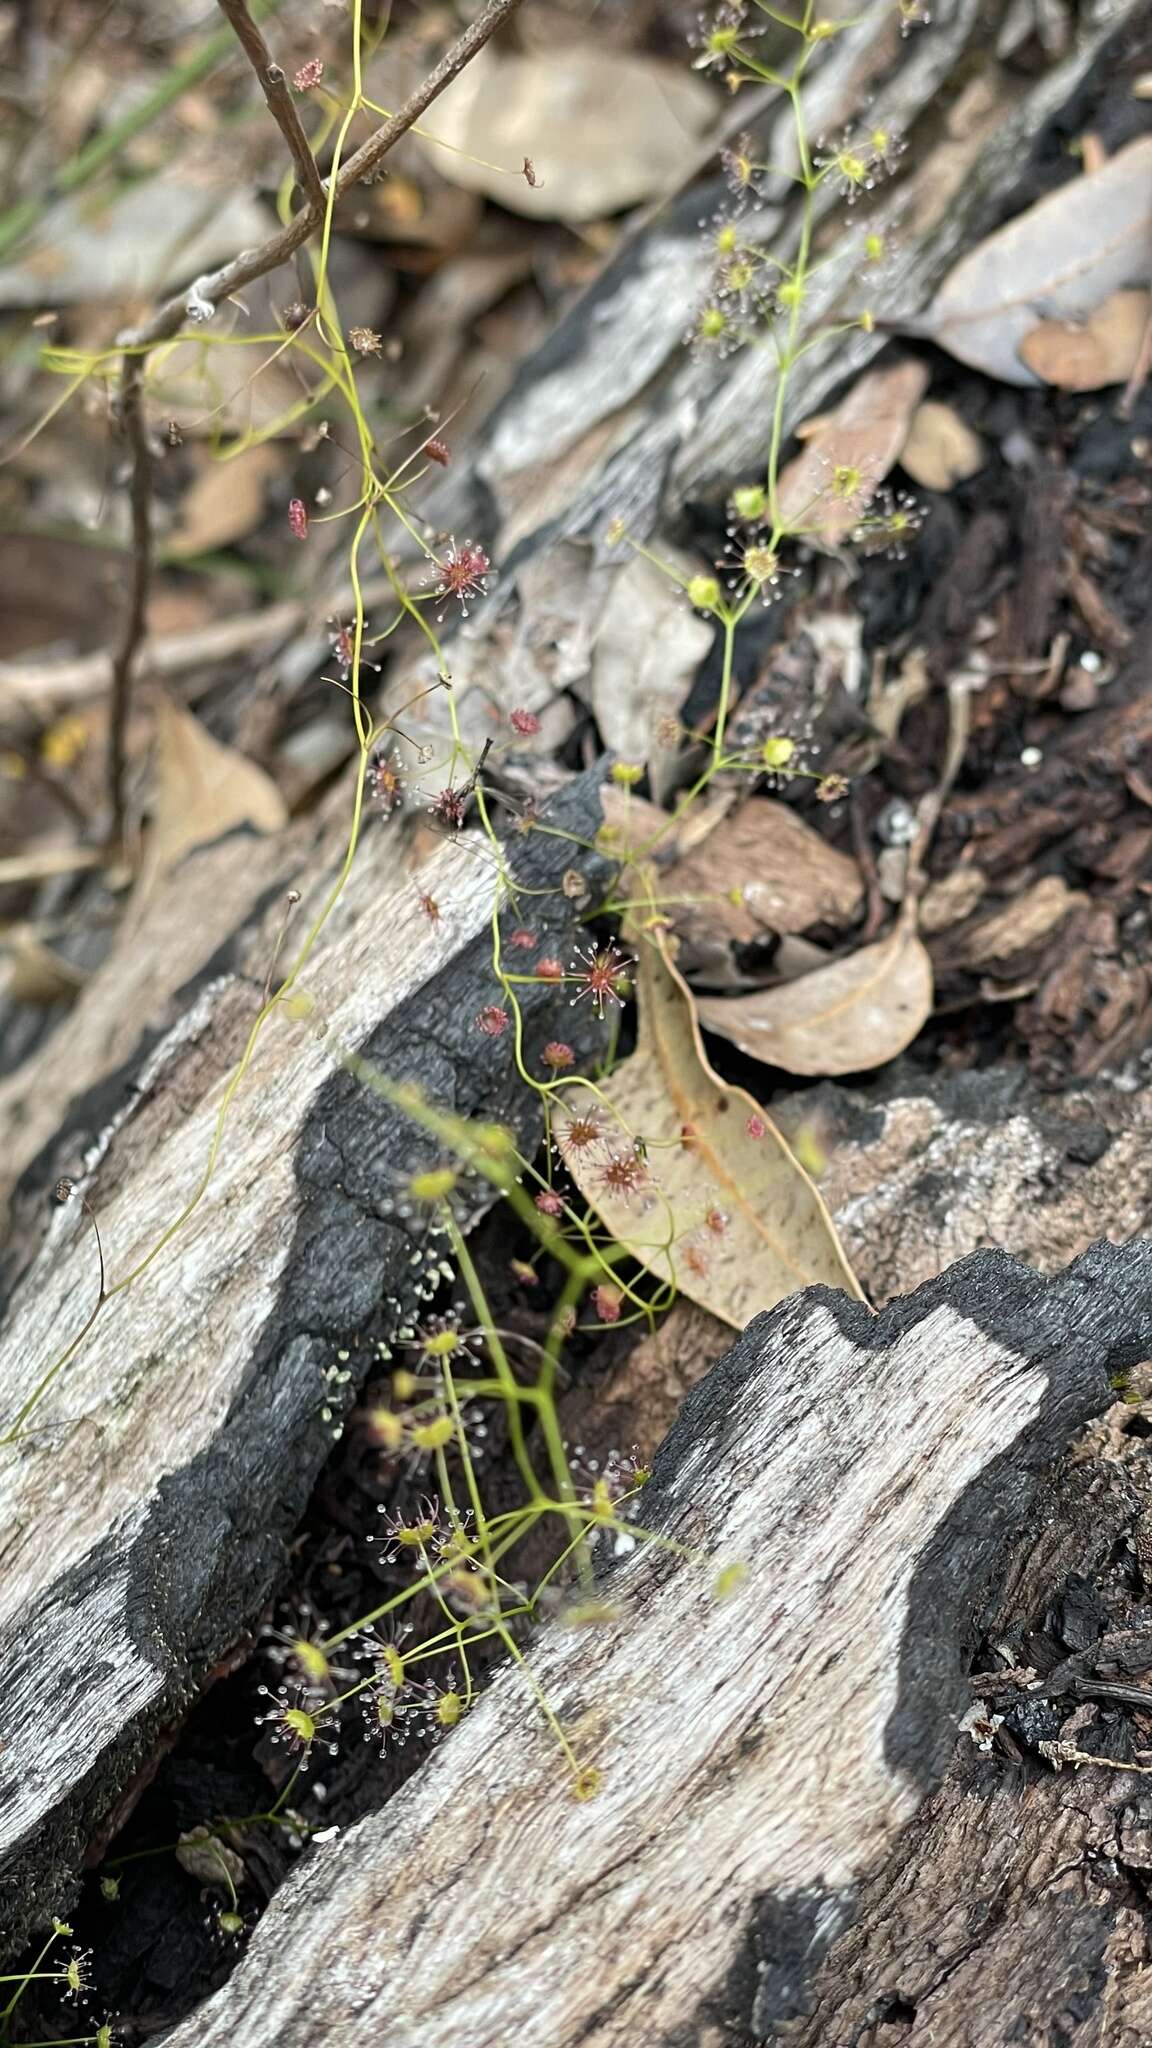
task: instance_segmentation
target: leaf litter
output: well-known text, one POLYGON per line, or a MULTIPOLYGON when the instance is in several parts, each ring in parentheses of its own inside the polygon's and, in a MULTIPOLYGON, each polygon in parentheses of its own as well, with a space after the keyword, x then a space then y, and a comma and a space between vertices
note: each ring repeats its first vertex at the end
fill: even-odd
POLYGON ((791 526, 818 529, 820 543, 833 545, 847 538, 900 455, 929 379, 926 364, 904 357, 862 375, 832 412, 809 424, 811 428, 798 455, 781 472, 779 483, 779 516, 791 526), (858 472, 859 482, 850 490, 837 484, 837 473, 858 472))
POLYGON ((1034 386, 1042 381, 1021 354, 1026 338, 1042 320, 1085 321, 1122 286, 1145 284, 1152 271, 1152 135, 1135 140, 1093 172, 1061 186, 986 239, 953 268, 923 318, 909 325, 909 330, 932 340, 963 362, 1011 385, 1034 386))
POLYGON ((736 998, 701 997, 697 1005, 702 1024, 756 1059, 795 1075, 827 1077, 869 1070, 886 1063, 906 1049, 932 1014, 934 989, 930 957, 917 935, 911 909, 907 905, 891 935, 784 985, 736 998))
POLYGON ((138 904, 188 853, 245 824, 262 833, 274 833, 288 821, 285 802, 275 783, 253 760, 215 739, 193 715, 160 695, 157 701, 157 742, 153 784, 152 823, 148 831, 138 888, 138 904))
POLYGON ((565 1114, 612 1111, 620 1130, 607 1123, 602 1147, 564 1155, 579 1189, 609 1231, 644 1267, 735 1328, 742 1328, 751 1316, 808 1285, 823 1283, 862 1296, 819 1192, 765 1112, 748 1091, 723 1081, 711 1067, 703 1048, 692 998, 674 962, 669 939, 660 932, 644 934, 637 943, 636 989, 638 1036, 637 1049, 594 1089, 582 1084, 564 1092, 565 1114), (628 1157, 634 1140, 643 1142, 637 1186, 620 1192, 604 1180, 610 1157, 628 1157))

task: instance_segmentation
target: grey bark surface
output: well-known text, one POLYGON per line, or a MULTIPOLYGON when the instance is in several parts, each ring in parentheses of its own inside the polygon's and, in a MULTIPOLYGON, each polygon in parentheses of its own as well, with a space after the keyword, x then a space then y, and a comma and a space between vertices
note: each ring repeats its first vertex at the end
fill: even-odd
MULTIPOLYGON (((614 1683, 634 1706, 637 1769, 609 1773, 604 1804, 570 1810, 527 1716, 505 1757, 508 1678, 400 1801, 354 1835, 373 1847, 341 1947, 359 1850, 340 1842, 289 1888, 229 1991, 179 2039, 321 2040, 307 2016, 339 2010, 352 2044, 365 2014, 400 2048, 392 2017, 411 1982, 411 2048, 448 2039, 457 1994, 438 1991, 427 1937, 404 1950, 424 1822, 435 1824, 440 1885, 465 1866, 444 1831, 474 1790, 466 1851, 491 1856, 496 1918, 459 1926, 459 1998, 479 1998, 470 2047, 510 2037, 487 1995, 508 1990, 528 2041, 721 2041, 787 2023, 816 1967, 939 1775, 959 1699, 960 1640, 1013 1531, 1034 1512, 1038 1472, 1102 1398, 1104 1365, 1147 1347, 1145 1251, 1094 1255, 1050 1289, 1001 1260, 979 1261, 873 1324, 829 1299, 794 1304, 742 1342, 673 1432, 650 1509, 720 1545, 741 1502, 797 1613, 842 1571, 836 1717, 821 1708, 796 1754, 817 1791, 832 1756, 839 1799, 826 1862, 797 1833, 795 1780, 784 1801, 727 1626, 740 1615, 750 1668, 791 1668, 782 1611, 719 1610, 715 1669, 699 1672, 698 1601, 649 1559, 629 1568, 668 1634, 651 1635, 641 1601, 615 1649, 605 1640, 573 1686, 570 1651, 548 1646, 562 1698, 596 1740, 615 1741, 614 1683), (894 1397, 934 1486, 910 1484, 924 1571, 959 1530, 936 1621, 887 1548, 901 1528, 901 1481, 882 1466, 894 1397), (697 1880, 670 1886, 648 1856, 675 1804, 676 1856, 692 1861, 695 1818, 722 1815, 709 1939, 690 1943, 682 1919, 697 1880), (875 1485, 833 1550, 782 1549, 778 1501, 822 1498, 852 1474, 875 1485), (769 1862, 726 1805, 725 1770, 751 1803, 782 1815, 769 1862), (554 1824, 537 1897, 513 1901, 501 1873, 554 1824), (849 1620, 847 1600, 878 1616, 896 1676, 887 1692, 849 1620), (681 1677, 703 1687, 682 1762, 665 1754, 681 1677), (278 1968, 276 1927, 305 1961, 297 1992, 278 1968), (619 1973, 636 1926, 647 1963, 633 1986, 619 1973), (530 2022, 553 1932, 562 1962, 530 2022), (390 1977, 373 1949, 382 1915, 396 1944, 390 1977), (836 1748, 841 1728, 859 1734, 861 1775, 836 1748), (900 1587, 857 1576, 853 1548, 900 1587), (521 1974, 510 1917, 527 1909, 521 1974), (412 1853, 387 1874, 392 1839, 412 1853), (915 1635, 932 1669, 915 1679, 915 1635), (704 1744, 731 1724, 736 1748, 704 1744)), ((450 848, 420 881, 444 903, 443 928, 424 927, 407 877, 373 868, 371 839, 308 975, 318 1008, 260 1049, 210 1190, 166 1258, 108 1308, 17 1446, 2 1453, 0 1924, 9 1943, 62 1907, 83 1856, 118 1820, 163 1736, 266 1599, 349 1391, 373 1357, 382 1296, 413 1301, 412 1240, 394 1212, 398 1168, 412 1157, 410 1133, 333 1068, 333 1047, 356 1049, 460 1110, 523 1116, 504 1058, 470 1026, 493 987, 485 970, 491 882, 477 855, 450 848)), ((696 191, 649 218, 528 364, 427 516, 485 536, 502 566, 499 601, 451 644, 462 730, 480 745, 493 700, 536 707, 586 674, 594 621, 622 564, 600 537, 617 515, 644 538, 691 496, 715 495, 762 465, 771 373, 761 352, 710 367, 683 355, 682 330, 705 275, 696 191)), ((197 1191, 226 1077, 243 1048, 291 884, 304 892, 297 927, 317 911, 332 876, 332 820, 266 842, 230 842, 194 854, 117 950, 33 1068, 0 1081, 13 1296, 0 1336, 0 1404, 11 1417, 76 1332, 96 1291, 95 1248, 77 1203, 44 1218, 53 1180, 72 1172, 96 1202, 115 1280, 197 1191)), ((914 316, 961 251, 1010 208, 1032 137, 1079 89, 1134 6, 1085 29, 1067 60, 1025 87, 989 54, 986 12, 972 0, 940 0, 930 36, 903 43, 863 23, 835 40, 813 82, 812 129, 835 134, 877 88, 886 121, 911 133, 913 169, 893 195, 904 249, 889 301, 914 316)), ((866 1283, 892 1295, 985 1241, 1007 1241, 1054 1268, 1113 1223, 1107 1195, 1142 1143, 1144 1097, 1116 1121, 1113 1156, 1044 1250, 1034 1240, 1035 1189, 1091 1175, 1032 1103, 996 1119, 911 1087, 843 1146, 833 1200, 866 1283), (945 1202, 913 1161, 920 1140, 956 1198, 945 1202), (996 1177, 1000 1140, 1018 1165, 996 1177)), ((806 356, 792 391, 792 420, 817 410, 883 343, 864 333, 806 356)), ((855 309, 856 244, 831 236, 813 321, 855 309)), ((526 842, 531 881, 554 887, 568 862, 562 841, 526 842)), ((784 187, 762 230, 785 252, 795 234, 784 187)), ((289 681, 318 651, 293 630, 279 670, 289 681)), ((583 786, 564 800, 573 830, 588 836, 592 798, 583 786)), ((768 108, 760 127, 767 155, 788 154, 779 112, 768 108)), ((792 1730, 812 1672, 802 1659, 788 1681, 792 1730)), ((531 1028, 549 1036, 549 996, 529 998, 531 1028)))
MULTIPOLYGON (((403 867, 373 865, 384 840, 372 832, 307 967, 312 1014, 272 1018, 240 1087, 207 1188, 153 1266, 107 1300, 82 1345, 59 1369, 17 1440, 0 1450, 0 1504, 6 1547, 0 1594, 0 1929, 9 1947, 63 1908, 90 1841, 123 1817, 122 1794, 269 1596, 334 1433, 383 1340, 414 1315, 442 1247, 401 1204, 406 1176, 439 1156, 432 1141, 339 1066, 342 1051, 360 1054, 390 1079, 416 1082, 441 1109, 505 1120, 530 1151, 536 1143, 535 1098, 518 1082, 507 1039, 486 1038, 473 1019, 493 997, 490 924, 496 883, 486 841, 453 840, 421 870, 420 885, 438 898, 441 921, 429 924, 403 867)), ((263 921, 238 939, 237 964, 208 978, 168 1033, 120 1072, 115 1113, 106 1086, 67 1107, 75 1173, 98 1213, 111 1285, 134 1266, 197 1195, 210 1159, 220 1105, 258 1008, 284 900, 279 890, 263 921)), ((13 1295, 0 1337, 0 1409, 8 1427, 83 1326, 98 1291, 97 1259, 90 1225, 76 1198, 52 1212, 43 1245, 13 1295)), ((558 885, 574 851, 566 838, 540 835, 514 849, 512 867, 534 898, 543 943, 566 950, 572 909, 558 885)), ((524 988, 527 1058, 571 1019, 565 998, 545 984, 524 988)), ((550 821, 588 839, 598 818, 594 775, 565 792, 550 821)), ((301 929, 326 898, 333 868, 299 871, 301 929)), ((244 863, 244 839, 231 839, 229 858, 244 863)))
POLYGON ((1118 1401, 1059 1464, 1043 1494, 1043 1513, 1013 1549, 1001 1595, 980 1622, 996 1652, 993 1671, 974 1674, 970 1687, 985 1732, 960 1736, 943 1782, 860 1894, 854 1924, 834 1943, 805 2012, 778 2033, 789 2048, 998 2048, 1001 2042, 1061 2043, 1063 2048, 1140 2048, 1152 2035, 1152 1956, 1148 1936, 1152 1874, 1152 1798, 1149 1793, 1152 1642, 1146 1597, 1152 1554, 1152 1460, 1148 1456, 1148 1370, 1140 1376, 1144 1399, 1118 1401), (1146 1592, 1126 1614, 1115 1590, 1121 1569, 1146 1592))
MULTIPOLYGON (((1001 1254, 980 1254, 873 1317, 846 1298, 817 1288, 758 1319, 688 1397, 642 1495, 644 1525, 690 1548, 688 1559, 648 1545, 610 1567, 603 1584, 619 1616, 591 1632, 544 1627, 532 1651, 533 1672, 584 1758, 604 1773, 594 1798, 576 1801, 515 1671, 501 1672, 471 1715, 386 1808, 315 1851, 274 1900, 231 1982, 171 2037, 174 2048, 293 2048, 388 2041, 396 2048, 502 2048, 512 2038, 531 2048, 684 2048, 780 2038, 821 2000, 825 1961, 943 1776, 968 1697, 963 1663, 1023 1536, 1034 1538, 1046 1515, 1045 1477, 1079 1425, 1109 1404, 1109 1377, 1152 1349, 1152 1244, 1095 1248, 1059 1277, 1045 1281, 1001 1254), (709 1599, 715 1572, 740 1561, 748 1573, 721 1605, 709 1599)), ((802 2037, 825 2048, 848 2039, 838 2013, 802 2037)))

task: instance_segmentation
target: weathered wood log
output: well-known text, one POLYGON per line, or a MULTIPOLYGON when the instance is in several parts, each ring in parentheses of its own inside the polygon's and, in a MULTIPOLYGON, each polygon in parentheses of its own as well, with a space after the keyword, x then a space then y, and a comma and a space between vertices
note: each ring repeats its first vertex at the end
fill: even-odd
POLYGON ((1021 1068, 981 1069, 957 1075, 919 1071, 905 1060, 869 1086, 847 1089, 826 1083, 788 1098, 780 1113, 787 1132, 814 1131, 829 1162, 821 1184, 848 1256, 874 1306, 919 1285, 977 1249, 1004 1248, 1042 1272, 1056 1273, 1102 1236, 1119 1241, 1152 1231, 1152 1193, 1147 1164, 1152 1136, 1152 1090, 1100 1081, 1055 1095, 1040 1089, 1021 1068))
MULTIPOLYGON (((340 900, 310 956, 304 981, 312 1014, 275 1013, 258 1040, 216 1149, 222 1105, 253 1025, 284 911, 280 892, 243 945, 247 968, 212 978, 155 1049, 144 1048, 115 1115, 104 1090, 67 1108, 71 1127, 92 1137, 73 1169, 97 1213, 111 1293, 73 1355, 97 1295, 100 1269, 92 1228, 78 1199, 56 1209, 40 1252, 12 1300, 0 1348, 0 1522, 6 1539, 0 1592, 0 1666, 4 1670, 0 1764, 0 1924, 9 1943, 62 1907, 89 1841, 214 1663, 227 1654, 270 1592, 334 1431, 383 1338, 413 1314, 441 1248, 402 1200, 406 1176, 438 1155, 432 1141, 339 1066, 342 1052, 358 1053, 390 1079, 417 1082, 440 1108, 501 1118, 534 1149, 536 1099, 517 1077, 508 1039, 485 1036, 474 1019, 500 993, 491 968, 491 922, 500 887, 490 846, 476 833, 451 841, 419 872, 440 913, 429 920, 412 878, 373 859, 385 841, 370 832, 340 900), (146 1257, 180 1217, 183 1223, 150 1265, 146 1257)), ((545 948, 564 951, 572 909, 559 884, 575 850, 563 835, 525 838, 511 857, 545 948)), ((544 982, 523 987, 528 1059, 573 1016, 564 997, 544 982)), ((551 821, 587 840, 598 818, 594 776, 570 786, 551 821)), ((333 884, 332 869, 299 872, 298 932, 307 932, 333 884)), ((232 840, 231 858, 245 861, 244 839, 232 840)))
MULTIPOLYGON (((825 1959, 944 1771, 967 1698, 963 1661, 1021 1534, 1046 1518, 1045 1475, 1077 1427, 1109 1402, 1109 1375, 1152 1351, 1152 1243, 1097 1248, 1047 1282, 1001 1254, 980 1254, 874 1317, 844 1297, 815 1289, 757 1320, 686 1401, 642 1497, 644 1525, 690 1548, 689 1559, 649 1545, 609 1567, 601 1589, 619 1612, 595 1631, 541 1630, 532 1668, 556 1714, 603 1779, 593 1798, 577 1802, 514 1669, 500 1674, 470 1716, 387 1807, 314 1852, 273 1901, 232 1981, 172 2037, 173 2048, 310 2048, 389 2041, 391 2048, 503 2048, 512 2039, 532 2048, 675 2048, 777 2038, 819 2001, 825 1959), (747 1572, 719 1607, 709 1597, 717 1572, 739 1562, 747 1572)), ((803 2035, 824 2048, 852 2039, 835 2018, 803 2035)))
MULTIPOLYGON (((771 353, 755 347, 721 361, 690 357, 682 342, 692 307, 707 293, 712 257, 699 231, 702 213, 728 196, 719 179, 713 194, 696 188, 657 210, 617 253, 519 373, 484 429, 469 463, 480 507, 494 499, 500 519, 496 556, 511 569, 567 536, 590 538, 604 559, 622 559, 603 543, 604 530, 618 517, 643 538, 664 518, 678 519, 685 500, 719 494, 764 469, 773 389, 771 353)), ((994 39, 979 0, 946 0, 932 7, 930 33, 901 39, 897 15, 862 14, 834 38, 806 83, 807 128, 812 137, 833 137, 858 121, 865 106, 910 141, 907 174, 869 223, 892 231, 894 266, 884 287, 884 317, 921 314, 952 263, 1011 209, 1037 138, 1140 13, 1139 0, 1126 0, 1103 27, 1084 16, 1074 29, 1069 54, 1024 86, 1010 62, 1014 43, 1027 37, 1026 17, 1000 23, 994 39)), ((844 221, 830 188, 821 198, 821 265, 813 277, 807 318, 811 331, 861 312, 858 226, 844 221)), ((818 410, 835 387, 852 379, 884 343, 884 334, 860 332, 812 347, 789 384, 788 426, 818 410)), ((758 159, 786 167, 796 162, 792 109, 771 97, 750 119, 758 159)), ((798 227, 794 201, 783 179, 761 225, 766 248, 786 261, 793 255, 798 227)))
POLYGON ((1148 1368, 1135 1376, 1145 1399, 1132 1406, 1134 1388, 1075 1444, 1043 1496, 1043 1511, 1012 1551, 1001 1598, 981 1623, 989 1654, 972 1678, 972 1732, 960 1735, 945 1780, 859 1894, 855 1919, 833 1947, 816 1983, 810 2012, 779 2031, 789 2048, 987 2048, 1007 2042, 1061 2043, 1063 2048, 1138 2048, 1152 2036, 1152 1984, 1147 1933, 1149 1872, 1152 1868, 1147 1742, 1152 1646, 1146 1597, 1152 1553, 1152 1462, 1148 1450, 1148 1368))
MULTIPOLYGON (((211 1188, 170 1257, 109 1306, 0 1473, 8 1568, 1 1600, 6 1674, 0 1818, 9 1851, 0 1903, 11 1938, 55 1908, 87 1842, 214 1657, 223 1654, 264 1597, 328 1439, 323 1407, 338 1405, 325 1375, 351 1336, 370 1351, 370 1303, 385 1286, 400 1294, 411 1247, 391 1214, 389 1174, 402 1148, 388 1120, 364 1127, 346 1084, 331 1077, 329 1045, 369 1046, 392 1072, 426 1071, 466 1108, 486 1098, 490 1073, 461 1035, 480 1000, 487 895, 481 874, 421 878, 445 905, 439 934, 422 929, 410 886, 361 867, 310 973, 330 1038, 311 1038, 307 1024, 260 1051, 238 1105, 243 1145, 226 1146, 211 1188)), ((681 355, 685 303, 703 277, 694 194, 633 239, 527 369, 430 515, 460 528, 469 498, 486 533, 494 510, 525 647, 540 639, 536 576, 559 535, 593 536, 621 513, 641 535, 688 494, 721 489, 763 459, 763 356, 709 369, 681 355)), ((162 1001, 149 1019, 149 951, 128 944, 82 1008, 90 1036, 69 1025, 42 1062, 4 1087, 13 1118, 30 1090, 35 1130, 16 1162, 25 1173, 15 1270, 24 1268, 41 1233, 35 1202, 85 1154, 115 1281, 196 1188, 222 1087, 250 1024, 290 881, 305 890, 299 925, 321 899, 330 869, 301 828, 284 849, 260 847, 239 877, 229 848, 209 848, 187 864, 208 907, 193 965, 160 974, 162 1001)), ((909 129, 928 107, 964 110, 947 159, 926 160, 903 186, 911 221, 894 301, 916 312, 956 255, 1005 207, 1028 139, 1081 82, 1103 46, 1093 27, 1067 61, 1027 91, 996 74, 979 104, 961 99, 983 54, 984 14, 974 0, 942 0, 929 39, 884 43, 864 23, 834 40, 813 91, 811 125, 833 133, 883 80, 886 120, 909 129)), ((5 1326, 4 1410, 13 1416, 82 1322, 97 1283, 93 1243, 74 1203, 59 1214, 5 1326)), ((793 390, 793 416, 812 410, 879 345, 863 336, 805 356, 793 390)), ((844 301, 855 267, 850 237, 823 264, 816 320, 844 301)), ((462 691, 464 728, 483 736, 476 705, 462 691)), ((575 609, 603 604, 604 585, 588 583, 575 609)), ((783 141, 772 115, 766 154, 783 141)), ((491 1106, 515 1115, 498 1087, 491 1106)), ((602 550, 598 570, 619 573, 602 550)))

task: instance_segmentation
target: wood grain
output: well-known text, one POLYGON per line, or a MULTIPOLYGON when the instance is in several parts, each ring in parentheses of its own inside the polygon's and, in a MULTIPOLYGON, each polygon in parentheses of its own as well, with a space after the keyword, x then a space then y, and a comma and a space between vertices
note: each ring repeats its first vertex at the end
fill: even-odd
MULTIPOLYGON (((260 1038, 229 1116, 211 1180, 196 1207, 225 1091, 259 1008, 262 980, 237 970, 208 980, 157 1046, 145 1045, 131 1085, 108 1116, 74 1171, 97 1212, 112 1285, 136 1267, 180 1214, 187 1219, 156 1261, 105 1304, 88 1336, 52 1381, 17 1441, 0 1451, 0 1655, 5 1673, 0 1730, 0 1915, 10 1939, 62 1907, 91 1830, 148 1753, 163 1722, 179 1712, 267 1597, 314 1478, 379 1339, 417 1305, 431 1251, 421 1225, 397 1213, 405 1177, 429 1158, 431 1141, 340 1069, 341 1049, 360 1053, 392 1078, 417 1080, 442 1108, 501 1117, 533 1147, 536 1101, 517 1079, 509 1043, 476 1030, 475 1012, 494 997, 490 923, 499 885, 490 850, 477 834, 444 845, 419 875, 442 912, 431 924, 404 869, 379 855, 396 841, 370 831, 346 889, 307 964, 308 1017, 277 1012, 260 1038)), ((0 1350, 0 1411, 8 1427, 83 1326, 97 1294, 98 1268, 91 1225, 77 1199, 51 1209, 42 1248, 11 1301, 0 1350)), ((514 866, 535 897, 533 921, 550 951, 567 950, 571 909, 558 884, 574 853, 569 840, 541 834, 517 846, 514 866)), ((528 1056, 571 1015, 563 995, 543 984, 524 987, 528 1056)), ((598 819, 594 775, 571 787, 551 817, 588 839, 598 819)), ((296 929, 306 933, 332 885, 331 869, 307 873, 296 929)), ((267 962, 282 912, 278 898, 253 957, 267 962)), ((232 838, 232 858, 245 861, 244 838, 232 838)), ((68 1112, 83 1129, 83 1103, 68 1112)))
POLYGON ((542 1630, 532 1664, 556 1712, 605 1775, 594 1799, 575 1802, 514 1670, 500 1675, 476 1709, 387 1808, 316 1851, 277 1896, 231 1982, 172 2037, 172 2048, 314 2048, 314 2044, 526 2048, 675 2048, 767 2039, 807 2009, 824 1955, 853 1920, 859 1891, 940 1779, 966 1697, 961 1655, 974 1615, 1037 1503, 1044 1471, 1079 1423, 1108 1400, 1107 1374, 1152 1346, 1152 1244, 1096 1248, 1049 1283, 999 1254, 981 1254, 870 1320, 864 1308, 818 1288, 758 1319, 690 1396, 657 1459, 643 1518, 704 1556, 689 1563, 648 1547, 616 1563, 605 1582, 622 1618, 590 1634, 542 1630), (714 1572, 737 1559, 749 1565, 745 1582, 719 1607, 709 1599, 714 1572))

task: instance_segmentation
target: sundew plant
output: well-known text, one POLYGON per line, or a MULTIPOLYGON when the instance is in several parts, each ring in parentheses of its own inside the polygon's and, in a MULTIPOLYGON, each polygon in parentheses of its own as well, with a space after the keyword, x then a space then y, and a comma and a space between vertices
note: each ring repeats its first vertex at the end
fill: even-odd
MULTIPOLYGON (((508 824, 492 785, 503 753, 539 729, 534 712, 511 705, 483 756, 466 745, 452 689, 450 622, 483 601, 499 575, 484 537, 432 531, 422 513, 422 487, 452 464, 450 425, 421 419, 400 444, 379 445, 361 386, 385 339, 343 319, 329 273, 334 211, 358 116, 398 119, 365 95, 365 70, 378 41, 351 0, 344 70, 313 60, 282 86, 277 117, 293 152, 279 193, 284 235, 295 233, 301 193, 312 195, 311 230, 300 234, 312 290, 282 307, 279 325, 255 334, 230 322, 227 273, 217 295, 201 281, 178 307, 96 353, 49 343, 42 364, 61 385, 40 426, 83 390, 104 387, 133 457, 134 615, 142 619, 153 549, 149 500, 167 361, 190 344, 223 389, 256 382, 273 362, 299 366, 302 396, 272 421, 213 443, 223 464, 263 441, 307 434, 328 439, 348 460, 331 495, 292 498, 285 517, 302 566, 324 528, 344 535, 348 604, 333 626, 328 680, 346 704, 356 755, 344 856, 319 912, 267 989, 223 1094, 198 1188, 127 1271, 98 1233, 99 1188, 60 1184, 61 1199, 82 1199, 94 1226, 100 1278, 92 1310, 5 1428, 7 1447, 23 1441, 109 1302, 129 1286, 157 1285, 190 1217, 208 1195, 262 1035, 325 1016, 321 940, 358 857, 366 818, 421 815, 486 858, 491 872, 491 991, 474 1016, 475 1033, 500 1042, 537 1109, 542 1144, 530 1157, 503 1125, 463 1121, 349 1048, 332 1047, 333 1060, 432 1140, 440 1162, 405 1177, 396 1204, 421 1249, 417 1307, 394 1302, 364 1417, 384 1475, 404 1476, 411 1505, 382 1513, 375 1546, 396 1590, 338 1630, 314 1610, 266 1640, 261 1729, 285 1758, 278 1797, 261 1820, 308 1834, 308 1774, 336 1743, 366 1738, 384 1748, 448 1735, 475 1700, 480 1668, 497 1651, 517 1667, 574 1798, 594 1798, 601 1776, 544 1697, 532 1671, 531 1629, 561 1604, 589 1625, 616 1619, 596 1576, 597 1547, 669 1540, 643 1530, 643 1461, 625 1444, 591 1469, 570 1451, 562 1419, 565 1354, 575 1332, 629 1324, 651 1328, 675 1296, 675 1282, 638 1267, 577 1186, 574 1166, 656 1223, 670 1248, 727 1227, 719 1191, 686 1217, 662 1187, 660 1146, 627 1124, 605 1094, 634 992, 640 948, 660 944, 667 922, 652 855, 717 780, 749 789, 802 772, 793 734, 775 730, 751 747, 730 744, 738 631, 754 607, 775 601, 833 510, 860 546, 900 548, 915 525, 915 508, 880 496, 859 469, 833 469, 809 504, 794 505, 782 490, 789 383, 815 336, 807 324, 818 196, 832 187, 850 209, 899 161, 900 139, 876 124, 820 146, 807 135, 804 89, 809 68, 845 24, 764 4, 726 7, 699 27, 690 60, 737 86, 771 85, 791 107, 795 146, 788 167, 761 162, 747 136, 723 153, 730 201, 709 225, 712 285, 693 321, 689 346, 720 364, 738 347, 764 351, 766 448, 763 476, 731 490, 724 560, 685 581, 618 522, 609 537, 647 554, 718 631, 720 690, 708 731, 676 731, 691 768, 666 824, 570 840, 574 871, 596 858, 587 940, 563 958, 544 951, 511 852, 523 834, 559 829, 529 808, 508 824), (550 1292, 546 1337, 528 1348, 499 1327, 464 1230, 479 1188, 506 1207, 520 1241, 522 1282, 550 1292), (390 641, 402 628, 428 643, 452 735, 444 753, 412 752, 401 713, 380 721, 369 698, 390 641), (521 993, 544 984, 606 1025, 592 1067, 560 1029, 529 1065, 521 993), (790 253, 769 253, 750 227, 767 182, 785 176, 800 198, 790 253), (496 1510, 486 1495, 487 1444, 498 1418, 520 1499, 496 1510), (542 1524, 550 1530, 552 1563, 528 1586, 514 1560, 542 1524), (381 571, 391 597, 369 620, 363 589, 381 571)), ((122 824, 122 734, 134 644, 130 619, 113 722, 111 811, 122 824)), ((680 1554, 708 1599, 728 1592, 746 1565, 680 1554)), ((26 1986, 82 1967, 55 1961, 62 1922, 40 1961, 17 1985, 2 2020, 6 2040, 26 1986)), ((334 1354, 332 1424, 338 1434, 350 1361, 334 1354)), ((640 763, 617 762, 609 772, 624 802, 645 774, 640 763)), ((244 1925, 232 1880, 220 1927, 232 1936, 244 1925)), ((884 242, 861 228, 864 265, 882 266, 884 242)), ((843 794, 842 776, 817 777, 822 799, 843 794)), ((422 913, 435 924, 442 906, 420 889, 422 913)), ((922 18, 912 0, 899 0, 905 26, 922 18)), ((71 2038, 107 2045, 107 2027, 71 2038)), ((228 1822, 206 1833, 224 1845, 228 1822)), ((507 175, 536 177, 529 161, 507 175)))

